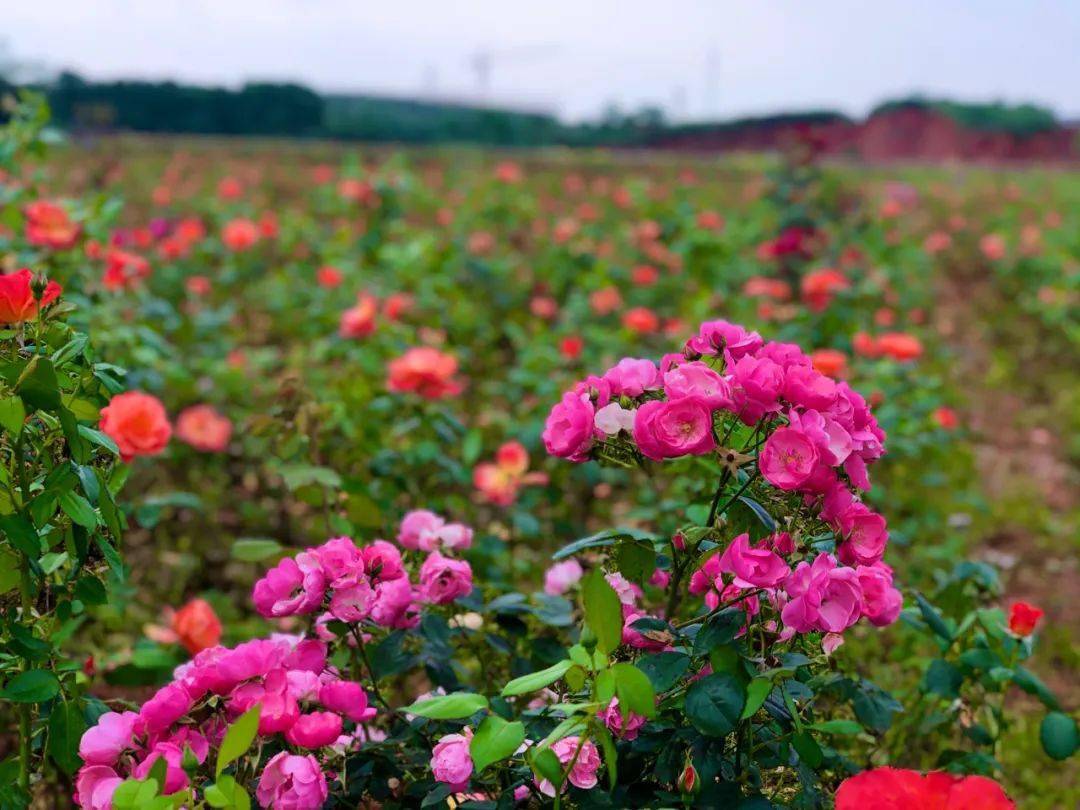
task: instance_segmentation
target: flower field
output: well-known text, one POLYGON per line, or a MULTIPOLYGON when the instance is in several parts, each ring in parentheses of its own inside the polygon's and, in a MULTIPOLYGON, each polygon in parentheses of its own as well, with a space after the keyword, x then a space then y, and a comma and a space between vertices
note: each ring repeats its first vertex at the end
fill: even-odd
POLYGON ((52 144, 42 106, 25 99, 0 140, 0 693, 0 806, 111 808, 859 807, 888 795, 894 807, 1073 808, 1080 800, 1076 626, 1080 319, 1080 178, 1062 171, 843 166, 819 162, 810 138, 777 157, 692 158, 642 152, 355 148, 331 143, 123 138, 52 144))

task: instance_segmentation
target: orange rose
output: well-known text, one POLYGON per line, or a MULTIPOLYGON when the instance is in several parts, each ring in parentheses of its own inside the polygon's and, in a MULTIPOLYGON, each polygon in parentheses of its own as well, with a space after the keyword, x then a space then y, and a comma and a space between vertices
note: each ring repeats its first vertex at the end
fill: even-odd
POLYGON ((922 355, 923 349, 921 342, 915 336, 905 333, 893 332, 880 335, 877 340, 877 350, 881 353, 899 361, 908 361, 917 359, 922 355))
MULTIPOLYGON (((33 274, 29 269, 24 268, 10 274, 0 274, 0 324, 17 324, 35 317, 39 305, 33 294, 32 286, 33 274)), ((50 281, 46 286, 40 302, 41 306, 46 306, 54 301, 60 296, 62 289, 58 283, 50 281)))
POLYGON ((172 616, 172 629, 183 646, 193 655, 218 644, 222 634, 222 625, 211 605, 204 600, 196 598, 190 601, 172 616))
POLYGON ((847 359, 843 352, 832 349, 821 349, 813 352, 810 357, 814 368, 820 373, 828 377, 837 378, 845 376, 847 359))
POLYGON ((39 200, 28 205, 24 212, 26 219, 26 238, 33 245, 57 249, 65 249, 71 247, 77 239, 80 231, 79 225, 72 222, 66 210, 58 204, 43 200, 39 200))
POLYGON ((100 429, 117 443, 122 458, 126 463, 137 456, 152 456, 160 453, 165 449, 172 432, 164 406, 156 397, 139 391, 130 391, 115 396, 106 407, 101 410, 100 429))

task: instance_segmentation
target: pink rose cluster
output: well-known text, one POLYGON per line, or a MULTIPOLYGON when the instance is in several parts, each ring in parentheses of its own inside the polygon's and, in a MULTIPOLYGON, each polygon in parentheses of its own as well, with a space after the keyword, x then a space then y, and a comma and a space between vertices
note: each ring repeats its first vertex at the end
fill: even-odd
POLYGON ((282 807, 311 810, 322 807, 329 794, 323 762, 366 737, 363 725, 375 717, 362 684, 344 680, 327 661, 327 646, 318 640, 287 636, 248 641, 233 648, 218 646, 206 649, 175 671, 173 681, 160 689, 136 712, 107 712, 81 738, 79 753, 85 764, 76 776, 76 804, 94 810, 109 810, 116 787, 126 778, 145 779, 160 758, 166 762, 165 795, 188 789, 190 780, 182 765, 186 749, 201 764, 207 762, 211 748, 219 747, 229 723, 256 704, 260 705, 258 731, 264 745, 282 748, 263 767, 255 794, 261 808, 282 807))
POLYGON ((407 514, 400 525, 397 540, 406 550, 427 553, 418 568, 418 582, 411 582, 400 549, 385 540, 376 540, 361 548, 349 537, 333 538, 322 545, 283 560, 255 584, 252 596, 256 608, 262 615, 273 618, 322 612, 317 621, 317 632, 329 640, 326 624, 335 620, 351 624, 368 621, 383 627, 404 629, 417 626, 422 604, 447 604, 472 591, 472 572, 468 562, 444 555, 440 550, 468 549, 472 541, 472 530, 462 524, 449 522, 428 510, 417 510, 407 514))
POLYGON ((714 609, 723 603, 731 603, 746 613, 748 619, 760 612, 763 597, 779 612, 784 628, 782 635, 811 632, 840 633, 864 617, 875 626, 887 626, 898 618, 902 605, 902 596, 894 586, 892 569, 882 562, 851 567, 839 564, 833 554, 819 553, 812 562, 799 561, 792 570, 788 559, 794 552, 793 541, 788 533, 778 533, 751 545, 748 533, 737 536, 722 553, 710 556, 691 577, 689 588, 691 594, 702 596, 708 608, 714 609))
MULTIPOLYGON (((858 494, 871 489, 867 466, 883 454, 885 436, 864 398, 849 386, 816 370, 810 357, 794 344, 764 341, 759 334, 723 320, 704 322, 680 353, 663 356, 659 364, 647 359, 625 358, 600 376, 589 376, 564 394, 547 417, 543 438, 548 453, 577 462, 610 454, 625 458, 629 450, 654 461, 714 453, 720 445, 717 435, 736 419, 759 432, 763 439, 757 452, 757 471, 775 488, 797 494, 831 528, 837 541, 835 554, 791 564, 784 558, 795 550, 790 537, 775 536, 753 546, 747 537, 736 538, 722 557, 710 559, 692 578, 691 589, 712 605, 737 599, 744 590, 763 590, 784 613, 785 625, 797 631, 837 632, 864 616, 877 625, 895 621, 901 598, 892 584, 892 571, 881 561, 889 538, 885 519, 862 501, 858 494)), ((751 616, 760 609, 759 599, 749 596, 737 604, 751 616)))

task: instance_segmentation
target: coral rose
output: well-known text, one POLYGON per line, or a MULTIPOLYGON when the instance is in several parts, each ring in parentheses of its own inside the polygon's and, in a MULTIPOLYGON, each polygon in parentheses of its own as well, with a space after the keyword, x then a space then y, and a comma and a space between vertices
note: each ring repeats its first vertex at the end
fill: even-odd
POLYGON ((459 394, 463 389, 463 383, 455 377, 458 367, 457 358, 430 347, 415 347, 407 351, 404 355, 391 361, 388 365, 388 390, 399 393, 413 392, 426 399, 441 399, 459 394))
POLYGON ((100 429, 117 443, 122 459, 127 463, 137 456, 152 456, 161 453, 167 445, 172 433, 172 429, 163 404, 155 397, 140 391, 131 391, 116 395, 106 407, 101 410, 100 429))
POLYGON ((187 407, 177 416, 176 433, 178 438, 198 450, 205 452, 224 452, 232 435, 232 422, 225 416, 216 411, 212 406, 204 404, 187 407))

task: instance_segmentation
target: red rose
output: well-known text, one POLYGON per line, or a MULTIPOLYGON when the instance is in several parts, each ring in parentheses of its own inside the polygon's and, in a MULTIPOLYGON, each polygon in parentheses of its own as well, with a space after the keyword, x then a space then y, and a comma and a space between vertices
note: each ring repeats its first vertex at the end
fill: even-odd
MULTIPOLYGON (((14 324, 23 322, 32 318, 38 313, 38 303, 34 297, 32 286, 33 275, 29 269, 24 268, 10 274, 0 274, 0 324, 14 324)), ((62 289, 58 283, 50 281, 45 288, 40 304, 45 306, 53 302, 60 296, 62 289)))
POLYGON ((1044 613, 1040 608, 1025 602, 1020 601, 1012 604, 1009 615, 1008 624, 1010 631, 1019 636, 1027 636, 1031 634, 1044 613))
POLYGON ((932 772, 924 776, 916 771, 886 767, 882 767, 863 772, 842 782, 836 796, 836 810, 865 810, 868 806, 879 810, 915 810, 923 808, 938 810, 967 810, 977 807, 981 810, 1014 810, 1015 805, 994 780, 979 776, 961 776, 940 772, 932 772))
POLYGON ((117 443, 123 460, 127 462, 139 455, 151 456, 162 452, 168 443, 172 430, 163 405, 156 397, 139 391, 132 391, 116 395, 101 412, 100 429, 117 443))

